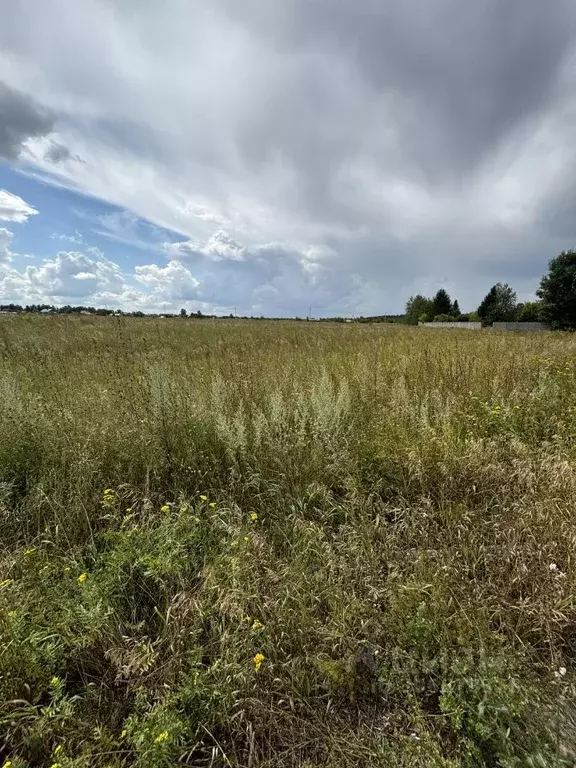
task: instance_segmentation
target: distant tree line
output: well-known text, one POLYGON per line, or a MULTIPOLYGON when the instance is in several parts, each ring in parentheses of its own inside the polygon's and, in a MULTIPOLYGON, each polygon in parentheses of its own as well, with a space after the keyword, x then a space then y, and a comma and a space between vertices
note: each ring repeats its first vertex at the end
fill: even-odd
POLYGON ((13 303, 7 304, 0 304, 0 311, 5 312, 22 313, 71 314, 82 313, 100 315, 112 315, 120 312, 120 310, 114 310, 80 305, 78 306, 67 305, 59 307, 48 304, 39 304, 21 305, 13 303))
POLYGON ((480 321, 484 326, 489 326, 496 322, 541 322, 553 329, 576 330, 576 249, 562 252, 548 263, 548 273, 541 278, 540 285, 536 293, 539 300, 518 304, 516 292, 508 284, 499 282, 492 286, 475 311, 465 314, 460 312, 457 300, 452 301, 446 290, 441 288, 432 299, 419 294, 410 298, 406 305, 405 323, 416 325, 420 322, 480 321))
MULTIPOLYGON (((102 316, 118 316, 144 318, 143 317, 194 319, 212 319, 265 320, 264 316, 242 316, 231 313, 227 315, 204 314, 201 310, 193 311, 187 311, 184 307, 178 313, 165 312, 147 313, 140 310, 132 311, 124 311, 120 309, 96 308, 92 306, 79 305, 75 306, 70 305, 58 306, 47 304, 38 304, 22 305, 14 303, 0 304, 0 312, 22 314, 28 313, 35 314, 78 314, 102 316)), ((267 318, 271 319, 286 319, 284 318, 267 318)), ((294 318, 301 321, 301 318, 294 318)))
MULTIPOLYGON (((210 315, 205 315, 199 310, 195 312, 187 312, 184 308, 178 313, 146 313, 142 311, 123 311, 119 309, 114 310, 106 308, 96 308, 92 306, 79 305, 75 306, 70 305, 58 306, 47 304, 39 304, 23 305, 12 303, 7 304, 0 304, 0 312, 43 314, 85 314, 101 316, 111 316, 111 315, 131 317, 159 317, 202 318, 214 318, 222 316, 210 315)), ((235 317, 231 313, 228 317, 235 317)))

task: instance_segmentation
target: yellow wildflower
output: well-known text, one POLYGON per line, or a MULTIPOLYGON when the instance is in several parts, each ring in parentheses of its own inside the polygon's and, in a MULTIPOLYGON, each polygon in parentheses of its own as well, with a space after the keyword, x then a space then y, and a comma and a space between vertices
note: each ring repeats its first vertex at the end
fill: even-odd
POLYGON ((83 584, 86 580, 87 578, 87 573, 81 573, 78 578, 78 582, 79 584, 83 584))
POLYGON ((252 511, 249 513, 251 521, 255 521, 258 520, 258 514, 254 511, 252 511))
POLYGON ((127 514, 131 514, 133 510, 132 507, 128 507, 127 509, 126 507, 125 513, 127 514))
POLYGON ((54 750, 54 754, 56 755, 60 753, 62 750, 62 745, 58 745, 54 750))
POLYGON ((117 494, 113 489, 109 488, 104 490, 102 501, 102 507, 109 508, 114 506, 117 500, 117 494))
POLYGON ((265 659, 265 657, 262 653, 258 653, 254 656, 253 660, 255 667, 255 668, 257 672, 259 671, 262 664, 265 659))
POLYGON ((165 730, 158 735, 155 740, 155 743, 159 744, 164 742, 165 741, 169 738, 169 732, 165 730))
POLYGON ((121 738, 125 738, 127 734, 127 730, 125 729, 123 729, 121 733, 121 738))
POLYGON ((32 554, 36 551, 36 547, 32 547, 25 550, 24 553, 25 556, 28 556, 32 554))
POLYGON ((245 536, 244 539, 245 542, 249 542, 250 540, 248 536, 245 536))
POLYGON ((53 676, 51 679, 51 685, 54 687, 59 685, 60 681, 60 680, 57 676, 53 676))
POLYGON ((211 502, 209 505, 210 508, 215 509, 217 505, 216 502, 211 502))
POLYGON ((6 587, 12 584, 13 582, 13 580, 11 579, 7 579, 0 582, 0 588, 6 587))
POLYGON ((200 523, 200 519, 197 515, 196 517, 195 515, 194 520, 196 523, 200 523))
POLYGON ((168 514, 170 511, 170 506, 166 504, 164 504, 161 508, 161 512, 165 514, 168 514))
POLYGON ((10 768, 12 766, 12 762, 10 759, 3 764, 3 768, 10 768))
POLYGON ((263 628, 263 626, 261 622, 257 619, 255 619, 252 625, 252 630, 258 630, 262 628, 263 628))
POLYGON ((51 765, 50 768, 61 768, 61 764, 57 762, 51 765))
POLYGON ((205 495, 200 495, 200 499, 203 501, 207 501, 208 499, 209 498, 205 495))

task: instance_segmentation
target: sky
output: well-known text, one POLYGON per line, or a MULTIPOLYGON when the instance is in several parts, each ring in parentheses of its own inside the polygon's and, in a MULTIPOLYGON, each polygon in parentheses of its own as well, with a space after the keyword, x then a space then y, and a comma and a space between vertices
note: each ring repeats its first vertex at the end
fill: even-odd
POLYGON ((3 11, 0 27, 0 302, 78 304, 155 312, 180 310, 279 316, 400 313, 409 295, 447 289, 465 310, 473 310, 494 282, 510 282, 521 300, 531 299, 550 258, 576 244, 576 4, 571 0, 478 0, 274 0, 11 0, 3 11))

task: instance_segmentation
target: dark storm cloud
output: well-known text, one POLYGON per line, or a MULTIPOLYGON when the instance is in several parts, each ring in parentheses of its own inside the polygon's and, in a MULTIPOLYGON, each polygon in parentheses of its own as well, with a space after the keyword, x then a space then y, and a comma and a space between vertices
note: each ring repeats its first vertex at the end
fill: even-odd
POLYGON ((52 130, 54 122, 53 116, 32 99, 24 94, 0 82, 0 157, 9 160, 16 160, 21 150, 23 142, 30 138, 45 135, 52 130))
MULTIPOLYGON (((276 149, 283 151, 300 167, 323 175, 347 153, 355 126, 359 136, 364 134, 363 115, 377 120, 377 104, 386 106, 381 115, 381 132, 394 134, 395 160, 401 162, 406 173, 420 174, 431 183, 457 179, 474 170, 498 144, 525 121, 538 114, 554 96, 558 74, 574 42, 576 7, 570 0, 558 0, 551 4, 533 0, 486 0, 474 4, 443 0, 383 2, 379 0, 335 3, 330 0, 301 0, 264 6, 256 0, 240 3, 223 0, 226 10, 240 23, 287 55, 299 56, 303 67, 292 71, 298 81, 295 88, 289 79, 288 90, 271 87, 272 108, 262 123, 260 114, 255 116, 255 135, 250 145, 269 155, 276 149), (354 73, 362 104, 361 110, 354 93, 337 82, 345 72, 354 73), (335 147, 331 167, 324 157, 335 147), (308 142, 302 140, 306 130, 311 131, 308 142), (328 67, 317 67, 323 56, 328 67), (348 141, 338 142, 343 133, 348 141)), ((390 145, 379 146, 377 142, 367 149, 373 161, 384 171, 390 162, 390 145)))
POLYGON ((52 142, 44 155, 45 159, 52 163, 58 163, 66 160, 71 157, 71 153, 69 149, 63 145, 56 142, 52 142))
MULTIPOLYGON (((16 0, 6 26, 0 26, 0 64, 10 85, 22 85, 59 115, 59 145, 53 149, 38 141, 35 157, 42 170, 183 236, 175 260, 208 266, 208 276, 196 275, 199 295, 209 288, 216 302, 227 280, 242 294, 266 297, 268 313, 280 299, 307 304, 320 295, 323 306, 353 305, 363 312, 399 311, 408 295, 449 282, 465 308, 471 308, 494 282, 510 280, 535 287, 550 256, 576 242, 576 4, 571 0, 483 0, 477 4, 455 0, 198 0, 152 0, 148 2, 101 0, 16 0), (86 162, 67 162, 79 154, 86 162), (55 23, 65 13, 68 24, 55 23)), ((164 282, 188 279, 180 269, 158 270, 146 278, 164 282)), ((11 158, 21 144, 10 142, 11 158)))

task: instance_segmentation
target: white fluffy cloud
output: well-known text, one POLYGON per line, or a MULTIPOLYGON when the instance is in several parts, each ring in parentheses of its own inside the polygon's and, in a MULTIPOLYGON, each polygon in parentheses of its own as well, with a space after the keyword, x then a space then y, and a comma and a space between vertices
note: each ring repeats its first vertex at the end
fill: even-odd
MULTIPOLYGON (((573 85, 576 57, 576 5, 570 0, 547 4, 533 0, 487 0, 479 4, 442 0, 377 3, 372 0, 280 0, 265 6, 255 0, 167 0, 161 3, 117 3, 98 0, 34 0, 13 4, 0 25, 0 68, 14 107, 0 118, 0 136, 9 136, 10 158, 16 154, 39 172, 131 211, 135 216, 182 234, 182 241, 169 249, 169 259, 189 265, 205 299, 271 307, 274 301, 300 313, 303 304, 346 305, 364 312, 399 311, 409 293, 450 284, 465 309, 474 305, 493 281, 506 280, 532 291, 550 256, 576 242, 576 224, 572 214, 576 196, 576 97, 573 85)), ((112 232, 117 222, 102 223, 112 232)))
POLYGON ((117 292, 123 287, 124 281, 122 273, 118 265, 104 258, 90 258, 85 253, 71 252, 59 252, 54 260, 45 260, 40 267, 29 266, 25 269, 27 277, 32 287, 39 291, 45 291, 52 296, 64 298, 82 298, 98 295, 107 292, 117 292))
POLYGON ((39 303, 105 306, 127 310, 157 311, 162 310, 170 311, 180 309, 183 302, 190 306, 191 301, 198 309, 198 282, 182 264, 174 261, 163 267, 155 265, 137 266, 135 272, 123 272, 118 264, 106 258, 99 249, 91 248, 85 252, 71 251, 62 251, 38 264, 19 269, 8 263, 12 254, 10 253, 11 233, 4 229, 0 229, 0 303, 14 302, 24 304, 39 303))
POLYGON ((70 303, 93 303, 105 296, 122 294, 125 284, 124 276, 119 266, 101 256, 91 257, 81 252, 60 252, 52 259, 46 259, 39 265, 29 265, 22 271, 8 267, 0 271, 0 299, 4 301, 46 302, 59 304, 70 303))
POLYGON ((0 264, 5 263, 10 261, 12 255, 10 249, 11 244, 13 236, 12 232, 11 232, 5 228, 0 227, 0 264))
POLYGON ((0 193, 0 220, 21 223, 27 221, 29 217, 38 213, 38 211, 18 196, 11 193, 1 188, 0 193))
POLYGON ((151 291, 151 298, 154 303, 161 302, 171 303, 175 301, 187 302, 199 299, 199 282, 183 265, 176 261, 170 261, 164 268, 154 264, 135 267, 135 279, 151 291))
POLYGON ((199 242, 185 241, 166 244, 166 250, 177 259, 193 261, 198 259, 207 258, 213 261, 245 261, 246 249, 228 235, 223 230, 219 230, 210 237, 207 243, 203 244, 199 242))

